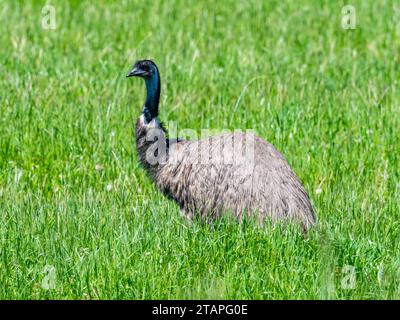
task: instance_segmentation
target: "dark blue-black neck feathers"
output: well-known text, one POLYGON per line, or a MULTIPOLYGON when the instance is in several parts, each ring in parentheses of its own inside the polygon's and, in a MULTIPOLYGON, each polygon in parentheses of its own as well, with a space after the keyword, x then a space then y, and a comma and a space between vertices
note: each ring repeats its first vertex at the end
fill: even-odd
POLYGON ((146 99, 144 108, 143 113, 147 122, 149 122, 158 116, 158 110, 160 94, 161 87, 160 82, 160 77, 157 69, 156 72, 150 77, 145 79, 146 89, 146 99))

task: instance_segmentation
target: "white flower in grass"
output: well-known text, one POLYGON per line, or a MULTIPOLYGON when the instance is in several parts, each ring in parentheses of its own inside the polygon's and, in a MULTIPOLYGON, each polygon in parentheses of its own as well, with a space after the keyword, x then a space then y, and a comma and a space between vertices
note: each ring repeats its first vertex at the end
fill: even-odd
POLYGON ((96 164, 95 167, 96 171, 100 171, 104 170, 104 166, 101 164, 96 164))
POLYGON ((111 192, 113 189, 113 185, 114 184, 110 183, 106 185, 108 186, 106 188, 108 192, 111 192))
POLYGON ((322 184, 324 183, 325 179, 324 177, 322 180, 315 191, 316 194, 318 195, 322 193, 322 184))

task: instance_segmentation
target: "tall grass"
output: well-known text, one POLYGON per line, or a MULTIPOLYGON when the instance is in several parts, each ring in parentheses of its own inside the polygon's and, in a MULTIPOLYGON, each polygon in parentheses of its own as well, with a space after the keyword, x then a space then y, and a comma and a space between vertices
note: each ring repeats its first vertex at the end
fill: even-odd
POLYGON ((400 12, 397 1, 353 1, 357 18, 356 29, 344 30, 341 25, 343 1, 117 1, 52 1, 56 14, 56 30, 42 29, 44 1, 1 1, 0 8, 1 31, 0 36, 0 299, 156 299, 179 298, 292 299, 400 299, 400 92, 399 88, 400 12), (251 129, 275 145, 286 157, 305 185, 316 208, 319 224, 306 239, 294 231, 267 223, 262 228, 250 222, 238 224, 226 220, 209 226, 196 222, 189 227, 180 216, 178 206, 159 193, 138 164, 133 129, 144 99, 144 84, 140 81, 127 81, 124 76, 137 58, 153 58, 158 64, 162 75, 161 120, 176 121, 181 128, 251 129))

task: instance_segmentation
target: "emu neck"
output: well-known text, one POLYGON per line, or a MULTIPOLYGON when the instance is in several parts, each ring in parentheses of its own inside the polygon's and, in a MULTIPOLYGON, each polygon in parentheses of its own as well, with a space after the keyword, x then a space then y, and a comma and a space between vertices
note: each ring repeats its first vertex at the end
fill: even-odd
POLYGON ((160 81, 158 73, 156 73, 150 78, 145 80, 146 88, 146 98, 145 105, 143 111, 143 113, 147 122, 151 122, 150 121, 158 116, 158 109, 160 93, 160 81))
POLYGON ((138 119, 136 123, 136 149, 139 160, 145 169, 154 177, 157 173, 161 165, 162 165, 166 162, 168 150, 168 140, 166 134, 166 132, 163 127, 158 121, 158 119, 154 119, 149 122, 145 119, 145 114, 142 114, 138 119))

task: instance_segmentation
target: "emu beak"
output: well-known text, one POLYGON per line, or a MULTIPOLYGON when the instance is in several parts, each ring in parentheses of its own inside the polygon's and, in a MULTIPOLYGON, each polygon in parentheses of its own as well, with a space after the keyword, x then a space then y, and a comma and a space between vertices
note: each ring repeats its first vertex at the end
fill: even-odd
POLYGON ((136 76, 139 77, 144 76, 148 73, 147 72, 142 70, 137 67, 135 67, 125 76, 128 77, 136 76))

